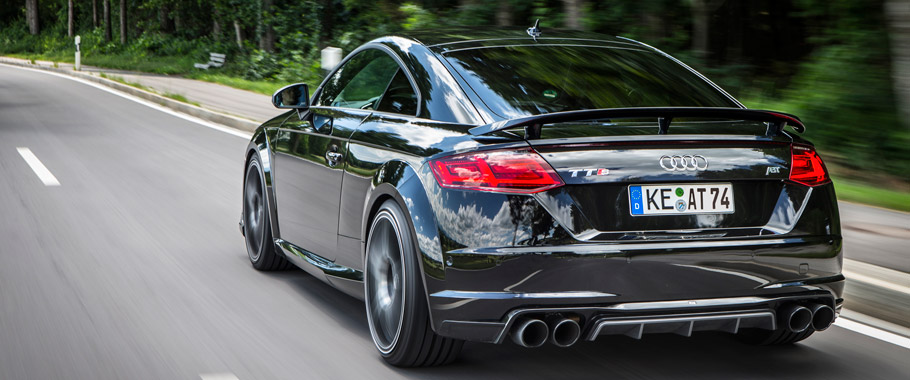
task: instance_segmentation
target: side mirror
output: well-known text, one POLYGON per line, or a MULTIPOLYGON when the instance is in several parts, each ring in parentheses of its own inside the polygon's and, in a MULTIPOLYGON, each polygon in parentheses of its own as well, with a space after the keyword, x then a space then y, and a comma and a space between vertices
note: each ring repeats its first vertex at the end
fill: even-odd
POLYGON ((274 93, 272 97, 272 102, 275 107, 281 109, 291 109, 304 110, 309 108, 309 99, 308 84, 298 83, 283 87, 274 93))

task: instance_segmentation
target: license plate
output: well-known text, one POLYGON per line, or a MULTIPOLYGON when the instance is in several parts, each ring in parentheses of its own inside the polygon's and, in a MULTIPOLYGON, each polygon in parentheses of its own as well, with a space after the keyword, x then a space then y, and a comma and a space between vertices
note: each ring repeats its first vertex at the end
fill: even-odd
POLYGON ((629 186, 630 212, 632 216, 649 215, 684 214, 730 213, 734 212, 732 184, 713 184, 674 184, 652 185, 635 185, 629 186))

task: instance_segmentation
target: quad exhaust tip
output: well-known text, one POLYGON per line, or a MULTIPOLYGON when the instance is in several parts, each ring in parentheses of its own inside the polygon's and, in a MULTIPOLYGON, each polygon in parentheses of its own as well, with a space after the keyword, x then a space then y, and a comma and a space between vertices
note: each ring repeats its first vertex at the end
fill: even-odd
POLYGON ((562 317, 556 317, 549 320, 550 332, 548 341, 552 344, 559 347, 569 347, 578 341, 581 331, 580 325, 574 320, 562 317))
POLYGON ((836 316, 834 310, 829 306, 821 304, 810 305, 809 309, 812 313, 812 320, 811 324, 814 330, 819 331, 825 330, 833 324, 836 316))
POLYGON ((791 304, 783 307, 778 311, 780 320, 792 333, 799 333, 804 331, 812 325, 813 319, 813 314, 811 310, 805 307, 793 304, 791 304))
POLYGON ((547 341, 549 334, 548 325, 539 319, 525 319, 518 322, 512 330, 511 337, 514 342, 520 346, 528 348, 534 348, 542 346, 547 341))

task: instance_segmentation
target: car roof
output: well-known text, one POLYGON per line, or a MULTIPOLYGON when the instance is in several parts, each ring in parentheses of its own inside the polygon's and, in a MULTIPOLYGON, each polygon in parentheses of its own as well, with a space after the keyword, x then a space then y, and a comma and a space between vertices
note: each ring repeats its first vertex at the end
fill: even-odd
POLYGON ((632 40, 596 33, 571 30, 542 28, 541 34, 536 40, 529 36, 524 27, 500 28, 455 28, 431 30, 416 30, 396 34, 399 36, 413 40, 429 48, 437 53, 443 53, 447 51, 468 49, 493 46, 506 46, 542 44, 579 45, 602 46, 630 46, 643 47, 644 45, 632 40))

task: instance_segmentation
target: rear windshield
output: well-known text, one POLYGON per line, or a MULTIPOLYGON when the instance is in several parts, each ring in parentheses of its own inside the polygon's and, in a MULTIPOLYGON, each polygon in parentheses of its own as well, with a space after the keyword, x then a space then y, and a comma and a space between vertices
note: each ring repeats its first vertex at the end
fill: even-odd
POLYGON ((736 103, 695 74, 677 63, 657 53, 635 49, 609 47, 546 45, 540 44, 474 49, 449 52, 444 55, 493 113, 504 118, 508 118, 570 110, 608 108, 675 106, 737 107, 736 103))

